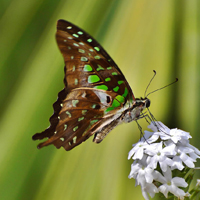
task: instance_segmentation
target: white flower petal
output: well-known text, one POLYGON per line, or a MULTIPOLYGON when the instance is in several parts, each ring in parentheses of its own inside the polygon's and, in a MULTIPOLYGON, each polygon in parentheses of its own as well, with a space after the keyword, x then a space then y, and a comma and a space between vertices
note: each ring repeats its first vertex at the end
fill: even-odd
POLYGON ((190 160, 188 159, 183 162, 190 168, 194 168, 195 167, 194 163, 190 160))
POLYGON ((185 164, 190 168, 194 168, 195 166, 192 159, 184 153, 183 152, 180 156, 180 157, 185 164))
POLYGON ((144 131, 144 135, 141 140, 144 141, 148 140, 149 138, 153 136, 154 132, 146 131, 144 131))
POLYGON ((186 193, 181 189, 175 186, 176 185, 171 185, 169 188, 169 192, 170 192, 176 196, 179 197, 184 197, 186 193))
POLYGON ((190 157, 190 159, 191 157, 194 162, 195 162, 197 158, 200 158, 200 156, 196 155, 198 154, 193 153, 189 153, 190 157))
POLYGON ((179 169, 181 171, 184 167, 182 163, 182 161, 179 156, 175 156, 173 159, 173 163, 171 167, 172 167, 172 170, 177 169, 179 169))
POLYGON ((145 199, 145 200, 149 200, 149 198, 148 193, 144 190, 142 190, 142 194, 145 199))
POLYGON ((166 159, 162 162, 159 162, 161 168, 163 172, 166 172, 167 170, 168 166, 172 166, 173 165, 173 161, 171 159, 167 158, 165 158, 166 159))
POLYGON ((198 155, 200 155, 200 151, 195 147, 190 144, 186 145, 195 151, 194 152, 198 155))
POLYGON ((197 179, 196 187, 197 185, 199 188, 200 184, 200 179, 197 179))
POLYGON ((170 130, 171 140, 175 143, 177 143, 180 139, 181 141, 181 137, 178 133, 177 135, 177 129, 172 129, 170 130))
POLYGON ((136 176, 138 172, 141 168, 142 167, 141 164, 134 162, 131 166, 131 170, 129 176, 128 175, 129 179, 134 178, 136 177, 134 176, 136 176))
POLYGON ((148 192, 151 197, 152 198, 156 195, 154 194, 159 192, 157 187, 153 184, 151 183, 147 183, 144 187, 140 188, 142 189, 142 193, 144 197, 147 197, 148 196, 148 192))
POLYGON ((168 198, 168 192, 169 192, 167 187, 165 186, 167 185, 162 185, 158 188, 161 193, 163 193, 166 198, 168 198))
POLYGON ((140 170, 136 178, 137 181, 143 188, 147 183, 145 178, 145 174, 141 171, 143 170, 140 170))
POLYGON ((164 150, 162 152, 166 154, 164 155, 175 155, 176 153, 176 145, 174 144, 172 144, 168 146, 162 149, 164 150))
POLYGON ((164 177, 165 177, 167 182, 171 181, 172 177, 172 173, 170 168, 168 167, 166 171, 164 172, 163 173, 164 177))
POLYGON ((130 159, 133 155, 135 152, 136 151, 132 148, 129 152, 128 155, 128 159, 130 159))
POLYGON ((156 141, 157 141, 160 136, 161 135, 157 132, 154 132, 152 136, 146 140, 148 144, 150 144, 156 141))
POLYGON ((158 122, 155 122, 157 126, 159 129, 159 131, 166 133, 164 134, 169 134, 170 133, 170 129, 161 122, 160 121, 156 121, 158 122))
POLYGON ((186 182, 183 178, 175 177, 172 179, 172 181, 176 186, 183 187, 187 187, 188 185, 186 182))
POLYGON ((156 156, 152 157, 149 157, 149 161, 148 166, 154 169, 157 167, 157 163, 158 161, 156 156))
POLYGON ((157 132, 158 130, 156 126, 151 122, 151 124, 147 127, 150 129, 154 132, 157 132))
POLYGON ((161 173, 156 170, 153 171, 154 180, 160 182, 161 183, 165 183, 166 179, 165 178, 161 173))
POLYGON ((153 172, 154 170, 148 167, 145 168, 146 175, 146 179, 147 183, 152 183, 154 179, 154 175, 153 172))

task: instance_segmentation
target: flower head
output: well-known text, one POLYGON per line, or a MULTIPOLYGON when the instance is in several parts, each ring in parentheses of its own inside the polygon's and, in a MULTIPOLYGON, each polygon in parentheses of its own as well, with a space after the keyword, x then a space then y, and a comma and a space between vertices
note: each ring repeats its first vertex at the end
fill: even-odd
POLYGON ((128 178, 134 178, 136 181, 136 185, 140 185, 142 190, 143 195, 146 200, 149 199, 148 194, 152 197, 159 192, 163 193, 166 198, 169 192, 174 195, 181 199, 188 195, 187 191, 184 191, 183 188, 186 188, 188 184, 185 182, 184 178, 178 176, 176 177, 173 170, 182 170, 186 167, 191 168, 195 167, 194 163, 198 157, 200 159, 200 151, 189 143, 189 140, 191 137, 189 133, 179 129, 170 129, 161 122, 152 122, 148 127, 154 132, 144 131, 144 136, 138 143, 134 144, 128 155, 128 159, 132 158, 134 161, 131 167, 131 171, 128 178))

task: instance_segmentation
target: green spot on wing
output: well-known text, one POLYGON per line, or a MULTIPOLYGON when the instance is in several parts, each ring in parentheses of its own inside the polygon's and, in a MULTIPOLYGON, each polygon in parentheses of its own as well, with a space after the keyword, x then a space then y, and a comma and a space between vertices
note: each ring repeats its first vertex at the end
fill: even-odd
POLYGON ((87 111, 88 110, 82 110, 82 114, 85 115, 87 111))
POLYGON ((124 97, 120 95, 119 95, 117 96, 116 96, 112 103, 111 107, 107 108, 105 112, 106 113, 110 111, 115 109, 116 107, 120 107, 122 102, 122 105, 125 101, 124 97))
POLYGON ((78 121, 82 121, 84 118, 85 117, 82 117, 78 118, 78 121))
POLYGON ((84 71, 92 71, 93 70, 91 66, 89 65, 84 65, 84 71))
POLYGON ((112 69, 112 67, 107 67, 108 70, 112 69))
POLYGON ((118 82, 119 85, 125 82, 121 80, 119 81, 118 82))
POLYGON ((111 80, 111 78, 110 78, 109 77, 104 80, 107 82, 111 80))
POLYGON ((78 47, 80 46, 76 43, 73 43, 73 45, 78 47))
POLYGON ((86 57, 81 57, 81 61, 88 61, 88 58, 86 57))
POLYGON ((119 107, 121 104, 115 99, 114 98, 112 105, 112 107, 119 107))
POLYGON ((98 121, 99 120, 91 120, 90 123, 90 125, 92 125, 98 121))
POLYGON ((67 128, 67 124, 64 124, 64 132, 67 128))
POLYGON ((75 78, 75 85, 78 85, 78 80, 79 79, 75 78))
POLYGON ((119 86, 115 86, 117 87, 113 88, 113 91, 117 92, 119 90, 119 86))
POLYGON ((104 70, 104 68, 100 65, 98 63, 98 68, 96 69, 97 71, 104 70))
POLYGON ((89 42, 92 42, 92 39, 90 38, 86 40, 89 42))
POLYGON ((125 86, 125 90, 123 95, 122 96, 126 98, 126 97, 128 94, 128 90, 125 86))
POLYGON ((78 38, 79 36, 77 34, 73 34, 74 37, 78 38))
POLYGON ((82 35, 84 33, 81 31, 76 32, 80 35, 82 35))
POLYGON ((99 47, 95 47, 93 48, 97 51, 100 51, 99 47))
POLYGON ((82 135, 83 136, 88 133, 88 131, 91 127, 92 125, 98 121, 100 120, 91 120, 89 125, 86 129, 82 135))
POLYGON ((79 49, 77 50, 81 53, 85 53, 85 50, 81 49, 79 49))
POLYGON ((68 111, 66 111, 66 115, 67 114, 70 119, 71 117, 71 113, 68 111))
POLYGON ((105 112, 107 113, 108 112, 116 108, 114 107, 111 107, 107 108, 105 112))
POLYGON ((73 139, 73 143, 75 144, 77 139, 77 137, 76 135, 73 139))
POLYGON ((93 108, 97 107, 96 106, 96 104, 94 104, 90 107, 93 108))
POLYGON ((97 85, 99 86, 95 86, 94 88, 104 90, 108 90, 108 87, 105 85, 97 85))
POLYGON ((72 100, 72 103, 73 107, 76 107, 76 104, 80 101, 78 100, 72 100))
POLYGON ((101 79, 97 76, 99 75, 92 75, 88 76, 88 83, 95 83, 99 81, 101 79))
POLYGON ((116 99, 121 103, 123 104, 125 102, 125 98, 123 96, 119 95, 114 98, 116 99))
POLYGON ((93 57, 96 59, 100 59, 101 57, 97 55, 93 57))
POLYGON ((131 94, 129 100, 132 104, 133 102, 133 96, 131 94))
POLYGON ((76 131, 78 128, 78 126, 77 126, 73 128, 73 131, 76 131))
POLYGON ((112 75, 118 75, 117 72, 112 72, 112 75))

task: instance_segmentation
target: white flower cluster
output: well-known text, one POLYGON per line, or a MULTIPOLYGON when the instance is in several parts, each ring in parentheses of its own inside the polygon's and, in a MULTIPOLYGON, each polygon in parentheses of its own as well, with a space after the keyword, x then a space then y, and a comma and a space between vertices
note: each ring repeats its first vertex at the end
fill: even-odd
POLYGON ((172 171, 176 169, 180 171, 186 167, 193 168, 195 167, 194 163, 199 156, 200 152, 197 148, 189 144, 189 138, 191 138, 190 133, 177 129, 170 129, 160 122, 152 122, 148 127, 154 132, 144 131, 144 136, 138 143, 134 144, 128 155, 128 159, 132 158, 134 161, 131 166, 131 171, 128 178, 134 178, 136 181, 136 186, 139 185, 141 186, 143 196, 147 200, 149 199, 149 195, 154 198, 155 193, 162 192, 167 199, 169 191, 171 193, 180 199, 183 199, 190 194, 179 188, 180 187, 184 188, 188 185, 184 179, 179 177, 172 177, 172 171))

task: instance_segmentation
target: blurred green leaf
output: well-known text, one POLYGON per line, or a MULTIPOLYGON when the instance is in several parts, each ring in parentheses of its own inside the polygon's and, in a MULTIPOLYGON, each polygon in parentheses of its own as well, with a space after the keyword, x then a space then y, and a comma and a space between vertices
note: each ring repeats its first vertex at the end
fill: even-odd
MULTIPOLYGON (((140 138, 140 133, 135 123, 124 124, 114 129, 100 145, 93 144, 90 139, 68 153, 62 149, 57 150, 53 145, 40 150, 36 148, 38 143, 31 140, 32 135, 45 129, 49 124, 48 120, 53 112, 52 104, 57 99, 57 94, 64 87, 63 80, 64 62, 55 42, 56 20, 61 19, 68 20, 84 29, 100 42, 120 67, 131 86, 136 97, 143 96, 146 87, 153 75, 153 70, 157 70, 157 75, 149 88, 149 92, 168 84, 178 77, 180 81, 174 85, 150 95, 151 103, 151 111, 156 118, 172 128, 176 127, 191 132, 194 138, 193 142, 199 147, 197 131, 199 127, 199 102, 200 98, 199 91, 200 82, 199 76, 200 72, 199 61, 199 27, 200 19, 198 10, 199 6, 199 0, 183 1, 167 1, 127 0, 123 1, 115 0, 64 0, 55 1, 51 0, 38 1, 6 0, 0 1, 0 61, 0 106, 1 110, 0 123, 0 199, 9 200, 19 199, 24 200, 53 200, 70 199, 77 200, 108 199, 112 200, 131 199, 143 199, 140 188, 134 186, 134 181, 128 179, 131 162, 126 159, 132 144, 140 138)), ((145 120, 140 120, 140 124, 145 131, 147 125, 145 120)))

